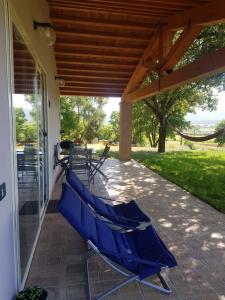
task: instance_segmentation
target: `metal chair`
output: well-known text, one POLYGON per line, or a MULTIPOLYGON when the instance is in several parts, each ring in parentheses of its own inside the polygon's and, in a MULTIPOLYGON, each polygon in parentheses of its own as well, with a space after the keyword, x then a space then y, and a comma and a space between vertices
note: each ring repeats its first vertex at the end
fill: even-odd
POLYGON ((62 175, 66 170, 68 168, 69 162, 69 157, 66 157, 60 158, 60 145, 58 142, 55 146, 54 144, 54 162, 53 169, 57 168, 55 167, 60 165, 61 169, 56 179, 56 183, 59 180, 62 175))
POLYGON ((66 179, 69 184, 76 192, 85 203, 91 207, 100 215, 107 219, 108 224, 113 224, 113 226, 117 225, 117 228, 121 228, 121 232, 127 229, 131 230, 136 229, 143 230, 151 224, 150 218, 145 214, 142 211, 134 200, 132 200, 127 203, 122 202, 117 199, 114 200, 92 194, 90 190, 86 187, 84 185, 78 177, 73 171, 68 169, 66 173, 66 179), (114 202, 114 205, 111 203, 114 202))
POLYGON ((104 292, 95 299, 103 299, 127 284, 136 281, 156 290, 161 293, 170 294, 171 290, 161 271, 165 268, 171 268, 177 265, 175 258, 160 238, 152 225, 148 226, 145 230, 134 230, 121 233, 117 228, 113 228, 106 223, 99 215, 84 202, 81 199, 68 185, 63 184, 63 188, 61 198, 58 204, 58 209, 79 234, 84 238, 90 248, 88 253, 86 262, 88 277, 88 287, 89 295, 88 299, 92 299, 90 291, 89 268, 89 260, 92 255, 96 254, 113 269, 126 277, 123 281, 116 285, 112 288, 104 292), (144 279, 156 274, 160 280, 162 286, 144 279))
POLYGON ((69 151, 69 161, 68 168, 69 170, 73 170, 79 176, 82 181, 87 183, 88 187, 90 183, 90 163, 91 153, 91 149, 84 148, 79 146, 72 146, 69 151))
POLYGON ((108 154, 110 149, 110 146, 106 145, 101 155, 97 158, 92 157, 90 161, 90 182, 94 183, 94 178, 97 173, 98 173, 103 176, 107 181, 108 179, 107 177, 100 169, 104 163, 107 158, 108 158, 108 154))

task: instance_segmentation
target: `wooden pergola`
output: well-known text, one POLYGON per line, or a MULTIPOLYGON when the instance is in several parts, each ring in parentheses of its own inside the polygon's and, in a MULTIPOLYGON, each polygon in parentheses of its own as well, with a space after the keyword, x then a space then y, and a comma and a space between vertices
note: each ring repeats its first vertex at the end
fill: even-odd
POLYGON ((61 95, 77 95, 115 97, 121 97, 120 150, 120 159, 125 160, 130 159, 131 147, 131 111, 132 103, 163 91, 180 86, 197 79, 225 71, 225 48, 219 49, 179 69, 174 69, 187 50, 198 36, 205 26, 225 22, 225 0, 219 0, 135 0, 131 1, 127 0, 48 0, 52 25, 56 32, 57 40, 55 46, 55 52, 58 76, 64 78, 66 85, 60 89, 61 95), (161 76, 148 86, 142 87, 142 81, 152 72, 156 72, 161 76), (174 43, 174 35, 178 30, 182 31, 179 37, 174 43))

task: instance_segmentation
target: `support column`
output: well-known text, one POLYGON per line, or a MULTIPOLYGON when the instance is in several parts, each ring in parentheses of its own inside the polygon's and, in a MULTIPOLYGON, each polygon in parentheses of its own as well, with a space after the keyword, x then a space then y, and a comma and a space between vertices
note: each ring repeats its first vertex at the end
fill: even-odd
POLYGON ((127 161, 131 159, 131 154, 132 134, 132 104, 130 103, 126 103, 122 101, 120 104, 120 130, 119 149, 119 159, 123 161, 127 161))

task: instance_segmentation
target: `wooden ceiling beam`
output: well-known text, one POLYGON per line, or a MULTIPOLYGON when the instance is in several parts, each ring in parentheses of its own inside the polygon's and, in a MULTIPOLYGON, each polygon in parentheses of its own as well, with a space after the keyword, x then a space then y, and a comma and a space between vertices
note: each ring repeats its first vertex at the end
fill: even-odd
POLYGON ((104 78, 108 77, 113 78, 115 78, 114 77, 119 79, 123 78, 125 79, 129 79, 132 72, 128 71, 114 71, 106 70, 108 71, 94 70, 89 70, 77 69, 76 67, 76 70, 72 69, 60 68, 58 68, 58 74, 68 76, 74 76, 78 75, 83 76, 92 76, 104 78))
MULTIPOLYGON (((132 2, 128 0, 106 0, 108 1, 102 0, 89 0, 88 4, 89 3, 97 3, 113 5, 118 7, 119 6, 120 7, 125 5, 126 7, 129 6, 129 8, 137 8, 142 9, 147 7, 148 9, 167 10, 175 9, 176 10, 184 9, 192 7, 196 5, 196 2, 193 1, 192 3, 188 2, 183 3, 170 1, 166 2, 164 1, 160 2, 156 1, 137 1, 133 0, 132 2)), ((75 4, 82 1, 70 1, 66 0, 68 1, 62 1, 59 3, 70 4, 75 4)), ((57 1, 52 0, 54 1, 49 1, 50 3, 52 2, 57 3, 57 1)), ((82 2, 82 3, 86 3, 86 0, 82 2)))
POLYGON ((75 77, 75 76, 73 77, 64 77, 65 81, 74 82, 79 82, 86 83, 84 82, 97 83, 108 84, 125 84, 128 82, 125 80, 112 80, 111 78, 107 79, 98 78, 78 77, 79 76, 75 77))
POLYGON ((124 17, 124 16, 131 17, 133 16, 138 17, 148 17, 152 19, 152 20, 156 19, 157 20, 161 19, 163 17, 168 16, 168 14, 146 13, 135 12, 135 10, 129 10, 131 11, 125 10, 125 11, 121 9, 113 9, 107 8, 107 6, 104 8, 97 8, 93 6, 87 5, 67 5, 61 4, 51 3, 51 7, 54 9, 55 8, 59 8, 63 10, 64 11, 72 11, 75 9, 81 11, 81 15, 83 10, 83 12, 88 12, 92 11, 93 12, 110 13, 118 16, 120 15, 124 17))
MULTIPOLYGON (((208 22, 209 21, 218 22, 221 18, 222 14, 225 21, 225 15, 223 12, 221 15, 221 10, 225 12, 225 2, 217 1, 213 0, 210 3, 198 6, 171 17, 164 20, 160 27, 164 34, 165 34, 171 31, 169 30, 182 29, 183 27, 187 28, 181 36, 181 37, 170 51, 169 55, 164 62, 164 66, 163 70, 169 69, 174 67, 177 62, 179 61, 202 29, 201 25, 198 27, 193 25, 197 24, 201 24, 204 15, 204 20, 208 22), (209 14, 211 10, 212 14, 209 14)), ((155 33, 151 39, 147 48, 145 49, 144 53, 135 70, 123 94, 124 96, 128 94, 138 88, 148 74, 158 66, 154 63, 157 62, 158 58, 152 50, 157 44, 157 35, 159 38, 159 30, 155 32, 155 33), (150 61, 150 65, 143 63, 146 61, 150 61)), ((163 67, 159 61, 159 68, 163 67)))
POLYGON ((78 4, 65 4, 61 3, 51 2, 51 7, 58 7, 63 9, 61 10, 72 10, 77 9, 85 11, 90 10, 94 11, 98 11, 112 13, 119 15, 123 15, 132 16, 132 15, 142 17, 142 16, 154 18, 158 19, 164 17, 166 17, 170 15, 170 13, 164 11, 164 12, 154 10, 152 11, 140 10, 136 10, 127 8, 113 7, 108 5, 102 5, 82 4, 84 3, 78 4))
POLYGON ((127 74, 127 72, 131 72, 135 69, 132 67, 132 68, 129 66, 123 67, 118 66, 120 65, 105 65, 87 64, 78 64, 72 65, 69 63, 57 63, 57 69, 77 70, 90 71, 94 71, 94 72, 98 71, 111 72, 119 72, 123 73, 123 72, 127 74))
POLYGON ((126 34, 126 35, 119 32, 109 33, 106 31, 101 32, 95 31, 96 30, 90 28, 90 29, 85 31, 85 29, 81 30, 74 29, 70 31, 70 29, 65 29, 65 27, 61 27, 63 28, 56 28, 56 32, 57 36, 66 37, 75 37, 73 36, 80 37, 84 37, 91 38, 89 37, 96 38, 101 38, 110 40, 114 39, 126 41, 144 41, 146 42, 149 38, 150 35, 142 36, 130 34, 131 35, 126 34))
POLYGON ((56 57, 57 62, 61 62, 82 63, 86 63, 103 64, 124 65, 128 66, 129 65, 135 67, 136 63, 137 65, 138 59, 136 58, 129 58, 131 57, 125 58, 115 57, 111 57, 101 56, 103 57, 91 55, 89 56, 71 55, 57 54, 56 57))
POLYGON ((173 69, 183 56, 186 52, 193 42, 198 36, 204 27, 199 25, 196 25, 190 28, 186 28, 182 33, 179 38, 176 42, 171 48, 168 54, 165 58, 161 68, 161 72, 165 71, 169 71, 173 70, 173 69))
POLYGON ((93 23, 90 25, 85 23, 82 25, 67 23, 65 21, 61 23, 53 23, 54 30, 57 32, 65 32, 65 31, 69 33, 78 34, 82 33, 83 34, 104 36, 107 34, 108 38, 109 37, 130 38, 146 40, 147 39, 148 40, 151 34, 154 30, 149 28, 147 28, 140 30, 134 29, 114 28, 100 24, 101 25, 95 25, 97 24, 93 23))
POLYGON ((163 22, 165 25, 164 29, 167 30, 179 30, 183 28, 188 26, 199 25, 205 26, 214 24, 223 23, 225 22, 225 1, 223 1, 213 0, 208 3, 203 5, 199 5, 196 7, 185 11, 176 15, 169 17, 164 21, 163 22))
POLYGON ((122 89, 121 88, 107 87, 85 87, 79 86, 81 87, 77 86, 75 87, 70 86, 66 86, 65 85, 64 90, 70 91, 70 90, 74 91, 72 90, 81 91, 88 91, 93 92, 91 91, 101 92, 105 92, 105 91, 107 92, 122 93, 122 89))
POLYGON ((127 83, 129 79, 129 76, 125 77, 126 76, 117 76, 113 74, 104 73, 107 75, 101 75, 94 73, 95 74, 89 73, 85 73, 87 74, 77 72, 72 74, 68 73, 68 74, 61 72, 58 71, 58 75, 61 77, 65 78, 65 79, 70 76, 74 76, 82 78, 94 78, 102 80, 106 79, 115 80, 121 80, 127 83))
POLYGON ((57 8, 58 7, 52 7, 51 5, 50 15, 51 13, 51 18, 56 18, 66 20, 74 20, 88 22, 92 23, 94 22, 102 24, 103 26, 112 25, 120 25, 121 27, 126 26, 135 26, 147 28, 151 28, 156 25, 157 20, 153 20, 148 17, 142 17, 142 18, 134 16, 120 15, 111 13, 111 14, 101 11, 94 11, 92 10, 90 15, 90 11, 86 10, 87 11, 80 11, 79 9, 71 10, 64 10, 62 15, 62 11, 61 7, 57 8))
MULTIPOLYGON (((133 1, 128 4, 129 3, 124 2, 116 3, 113 1, 108 1, 106 4, 104 1, 100 1, 81 0, 83 1, 78 1, 74 2, 70 1, 61 1, 60 4, 66 6, 68 5, 74 7, 84 6, 87 7, 93 7, 99 9, 115 9, 120 11, 122 10, 125 12, 135 11, 137 13, 147 13, 147 12, 151 14, 154 13, 160 14, 160 15, 164 13, 171 13, 171 9, 174 12, 180 11, 180 9, 178 6, 174 7, 162 5, 155 5, 150 3, 147 5, 139 5, 134 3, 133 1)), ((56 1, 50 1, 53 5, 57 3, 56 1)))
POLYGON ((105 68, 105 70, 108 68, 112 70, 122 69, 129 71, 134 69, 135 67, 135 65, 120 64, 116 64, 103 62, 99 63, 93 62, 82 62, 82 63, 78 61, 57 61, 57 65, 65 67, 70 66, 68 67, 75 68, 76 68, 77 64, 79 69, 80 68, 84 67, 84 69, 88 70, 88 68, 93 69, 100 70, 100 68, 105 68))
POLYGON ((213 76, 214 75, 225 71, 225 47, 208 54, 195 61, 179 69, 168 75, 161 78, 159 84, 159 80, 154 81, 152 84, 143 88, 140 88, 124 97, 124 102, 132 102, 146 98, 152 96, 156 94, 170 89, 179 87, 192 81, 195 81, 205 77, 213 76), (158 90, 160 85, 160 91, 158 90))
POLYGON ((146 47, 148 43, 147 41, 127 40, 119 40, 115 38, 113 39, 109 39, 100 37, 96 38, 91 37, 87 38, 88 37, 74 36, 57 36, 56 46, 57 45, 70 45, 74 46, 78 45, 94 47, 100 47, 113 48, 120 49, 118 48, 129 49, 133 49, 137 50, 138 49, 142 49, 142 50, 146 47))
POLYGON ((115 51, 118 53, 122 52, 127 52, 127 51, 131 53, 138 53, 138 55, 142 54, 143 50, 144 49, 140 46, 136 45, 132 45, 130 48, 126 46, 122 47, 121 47, 117 45, 108 45, 102 44, 104 45, 98 44, 95 45, 93 44, 88 45, 87 43, 83 43, 71 41, 63 41, 57 40, 56 45, 55 43, 55 48, 58 49, 58 47, 63 49, 70 49, 74 48, 79 49, 77 48, 86 49, 85 51, 87 52, 88 50, 93 51, 97 49, 100 51, 105 51, 103 50, 110 51, 115 51))
MULTIPOLYGON (((187 6, 187 8, 191 7, 196 6, 196 0, 179 0, 181 1, 173 0, 148 0, 150 1, 142 0, 133 0, 132 3, 145 6, 150 5, 155 5, 156 7, 167 6, 173 6, 177 7, 178 6, 186 8, 187 6)), ((119 3, 117 4, 123 3, 130 4, 130 0, 110 0, 110 2, 119 3)), ((55 0, 47 0, 50 4, 52 1, 61 3, 63 1, 55 0)), ((108 3, 108 0, 101 0, 101 2, 108 3)), ((70 3, 76 2, 77 1, 71 0, 70 3)))
POLYGON ((54 28, 54 24, 67 24, 75 26, 90 26, 88 27, 96 26, 102 26, 106 30, 109 28, 124 30, 124 29, 129 30, 136 30, 142 32, 150 31, 151 29, 154 30, 155 26, 155 24, 145 24, 141 23, 133 24, 128 22, 128 23, 124 22, 120 23, 119 20, 113 22, 109 19, 107 22, 100 19, 96 19, 86 18, 80 16, 80 20, 79 18, 74 19, 73 17, 69 18, 65 16, 61 15, 53 16, 51 18, 54 28))
POLYGON ((74 96, 85 96, 102 97, 120 97, 121 95, 121 93, 109 92, 103 91, 105 92, 89 91, 82 91, 72 90, 68 91, 63 89, 60 89, 60 93, 61 95, 74 96))
POLYGON ((76 55, 85 57, 89 56, 96 57, 100 57, 117 58, 117 57, 126 59, 133 58, 138 59, 140 56, 140 52, 134 53, 135 52, 125 51, 121 52, 116 50, 116 51, 111 50, 99 49, 91 49, 74 47, 68 48, 60 48, 57 46, 55 46, 55 54, 58 55, 62 55, 60 54, 71 56, 76 55))
POLYGON ((148 46, 145 50, 139 62, 136 67, 134 72, 131 77, 127 86, 123 94, 125 95, 136 89, 141 83, 147 75, 149 73, 150 67, 145 65, 145 63, 146 59, 150 57, 154 57, 156 50, 157 52, 157 48, 159 41, 159 27, 158 27, 155 32, 152 36, 149 42, 148 46))
POLYGON ((75 81, 71 81, 67 82, 66 80, 65 86, 68 87, 81 85, 82 86, 90 86, 103 87, 114 87, 122 89, 124 89, 125 84, 121 83, 104 82, 96 81, 89 81, 91 80, 86 81, 81 79, 79 79, 75 81))

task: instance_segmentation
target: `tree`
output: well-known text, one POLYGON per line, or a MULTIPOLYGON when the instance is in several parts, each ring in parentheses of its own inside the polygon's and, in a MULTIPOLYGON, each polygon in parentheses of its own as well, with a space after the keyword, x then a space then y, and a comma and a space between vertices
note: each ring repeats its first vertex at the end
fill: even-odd
POLYGON ((134 144, 144 144, 145 138, 146 136, 149 141, 151 147, 157 147, 158 141, 158 131, 159 125, 158 121, 155 116, 146 106, 144 102, 138 102, 133 105, 132 114, 132 139, 134 144))
MULTIPOLYGON (((225 143, 225 133, 221 134, 223 135, 218 136, 215 140, 215 142, 217 142, 219 146, 223 146, 225 143)), ((221 130, 219 129, 225 128, 225 119, 223 120, 218 123, 217 124, 215 130, 216 131, 221 130)))
POLYGON ((110 116, 109 124, 111 125, 113 129, 113 133, 112 140, 117 141, 119 140, 119 129, 120 115, 118 111, 113 111, 110 116))
MULTIPOLYGON (((159 123, 159 137, 158 152, 165 152, 165 142, 168 131, 168 120, 173 117, 177 107, 181 109, 182 114, 189 112, 193 112, 196 107, 203 109, 213 110, 216 108, 217 100, 215 93, 215 88, 219 91, 223 90, 225 86, 225 74, 220 74, 209 78, 195 82, 177 89, 164 92, 146 99, 145 102, 157 119, 159 123)), ((209 52, 224 46, 225 42, 223 38, 217 38, 223 36, 225 29, 224 31, 223 25, 208 26, 193 43, 193 44, 182 59, 175 68, 175 70, 186 64, 191 62, 209 52)), ((144 83, 144 85, 148 84, 158 77, 158 75, 154 73, 149 76, 144 83)))
POLYGON ((114 140, 114 129, 112 125, 110 124, 105 124, 103 125, 102 125, 99 131, 99 138, 105 140, 114 140))
POLYGON ((103 123, 105 115, 103 108, 106 103, 106 99, 99 97, 71 96, 67 97, 61 97, 60 100, 61 125, 61 129, 65 132, 65 138, 74 140, 79 139, 84 139, 89 142, 96 137, 99 137, 99 130, 103 123))
POLYGON ((17 107, 15 108, 16 126, 16 139, 17 143, 20 143, 24 141, 26 136, 25 133, 25 125, 27 120, 26 119, 25 114, 22 108, 21 107, 17 107))
MULTIPOLYGON (((151 106, 152 105, 156 106, 154 102, 153 103, 147 102, 147 107, 144 102, 139 102, 134 104, 132 114, 133 112, 133 140, 138 139, 141 144, 143 140, 143 134, 147 137, 152 148, 153 147, 157 147, 159 140, 159 126, 160 124, 151 106)), ((186 121, 184 117, 186 113, 185 104, 181 103, 175 106, 169 115, 167 119, 171 125, 177 128, 182 129, 189 127, 189 122, 186 121)), ((166 133, 170 137, 175 137, 173 129, 169 126, 166 133)))

